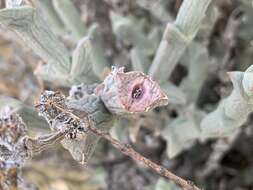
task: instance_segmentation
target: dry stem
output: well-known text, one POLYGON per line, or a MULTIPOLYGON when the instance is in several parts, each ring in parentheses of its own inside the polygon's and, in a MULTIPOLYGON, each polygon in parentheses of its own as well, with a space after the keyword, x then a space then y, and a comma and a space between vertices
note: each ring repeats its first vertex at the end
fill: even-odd
POLYGON ((114 138, 107 132, 106 133, 90 125, 89 125, 88 129, 97 135, 98 135, 109 141, 114 147, 118 149, 124 154, 130 157, 135 161, 138 163, 141 163, 150 168, 160 175, 166 178, 171 180, 182 187, 183 189, 188 190, 200 190, 199 188, 195 186, 192 182, 188 181, 185 180, 172 173, 162 166, 159 165, 150 160, 143 156, 139 153, 134 150, 129 144, 124 144, 114 138))
POLYGON ((89 130, 95 134, 109 141, 114 147, 118 149, 124 154, 130 157, 135 161, 138 163, 141 163, 153 170, 160 175, 170 180, 171 180, 180 186, 185 190, 201 190, 190 181, 187 181, 181 178, 167 170, 166 168, 155 163, 140 154, 133 149, 130 145, 121 143, 121 142, 114 138, 107 132, 101 130, 93 126, 92 122, 88 116, 85 116, 87 117, 81 119, 80 117, 65 109, 59 106, 54 104, 54 107, 58 109, 62 112, 68 114, 68 115, 76 120, 81 121, 79 122, 84 121, 85 125, 84 128, 88 129, 89 130))

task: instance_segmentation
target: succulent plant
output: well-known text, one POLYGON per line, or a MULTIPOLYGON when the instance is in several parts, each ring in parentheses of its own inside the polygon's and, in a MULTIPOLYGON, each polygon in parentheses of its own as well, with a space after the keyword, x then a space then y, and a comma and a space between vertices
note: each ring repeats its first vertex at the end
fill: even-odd
MULTIPOLYGON (((146 124, 150 118, 155 118, 162 138, 167 141, 167 157, 175 157, 198 140, 202 142, 210 138, 221 138, 234 135, 239 127, 245 122, 252 111, 253 82, 252 65, 244 72, 238 71, 228 72, 228 77, 219 73, 223 78, 231 78, 233 89, 230 95, 219 102, 217 108, 200 108, 197 103, 201 91, 210 73, 218 71, 221 66, 213 62, 221 62, 220 58, 213 58, 207 46, 214 25, 219 16, 219 12, 210 0, 183 0, 174 22, 171 15, 167 12, 165 2, 150 4, 145 0, 136 1, 135 6, 141 7, 150 13, 155 19, 154 29, 147 25, 148 18, 139 18, 135 15, 124 15, 111 11, 107 18, 111 23, 111 31, 117 41, 116 46, 122 46, 126 53, 126 62, 131 62, 126 68, 127 72, 121 67, 112 67, 112 63, 121 64, 107 48, 100 24, 96 22, 89 24, 83 23, 78 10, 72 1, 67 0, 39 1, 32 3, 11 0, 6 2, 6 8, 0 10, 0 21, 1 25, 16 35, 42 59, 43 63, 37 67, 35 73, 38 78, 62 88, 71 90, 67 96, 60 92, 44 91, 36 108, 46 121, 36 115, 33 108, 6 96, 0 96, 0 108, 7 106, 15 107, 15 111, 23 118, 24 122, 17 116, 9 116, 7 120, 0 120, 1 131, 0 136, 0 148, 6 155, 1 155, 2 160, 11 160, 16 159, 22 162, 45 149, 51 143, 61 142, 75 160, 86 165, 94 151, 97 143, 101 136, 111 140, 108 131, 114 126, 121 127, 130 123, 134 120, 131 116, 135 116, 140 121, 138 125, 146 124), (47 124, 52 132, 49 136, 38 137, 33 139, 27 135, 25 122, 29 128, 45 128, 47 124), (169 80, 178 64, 187 69, 187 74, 176 84, 169 80), (175 117, 170 115, 171 108, 176 113, 175 117), (163 34, 160 33, 164 24, 166 24, 163 34), (89 128, 88 120, 95 128, 89 128), (151 111, 159 106, 164 107, 151 111)), ((251 2, 243 0, 240 9, 245 12, 236 37, 249 42, 252 37, 251 22, 252 9, 248 6, 251 2)), ((124 153, 128 151, 129 146, 123 146, 112 140, 124 153)), ((6 171, 7 177, 11 172, 16 173, 9 164, 6 171)), ((161 189, 164 183, 161 179, 155 189, 161 189)), ((173 189, 177 189, 175 185, 165 184, 173 189)), ((136 127, 134 140, 140 127, 136 127)), ((0 169, 6 163, 0 162, 0 169)), ((247 47, 251 53, 251 47, 247 47)))

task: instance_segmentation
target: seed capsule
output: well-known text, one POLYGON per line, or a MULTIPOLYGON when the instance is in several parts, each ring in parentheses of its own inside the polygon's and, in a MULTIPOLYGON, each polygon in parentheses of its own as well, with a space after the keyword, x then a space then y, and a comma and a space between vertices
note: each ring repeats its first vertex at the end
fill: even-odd
POLYGON ((167 105, 168 103, 168 98, 162 90, 159 85, 148 76, 141 72, 137 71, 128 72, 124 73, 123 68, 115 69, 105 78, 104 82, 95 89, 95 93, 100 96, 105 105, 111 113, 117 114, 134 113, 146 112, 158 106, 167 105))

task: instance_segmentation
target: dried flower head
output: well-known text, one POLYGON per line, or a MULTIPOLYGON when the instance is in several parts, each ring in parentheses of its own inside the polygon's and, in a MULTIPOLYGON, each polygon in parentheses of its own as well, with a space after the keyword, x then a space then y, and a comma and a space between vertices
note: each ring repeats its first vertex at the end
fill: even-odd
POLYGON ((82 164, 87 164, 88 160, 91 156, 99 139, 99 137, 89 131, 87 128, 89 125, 93 125, 101 129, 105 129, 111 127, 113 121, 112 116, 104 106, 101 100, 96 95, 92 94, 90 87, 85 86, 77 86, 71 89, 71 96, 67 98, 62 94, 58 92, 46 91, 42 93, 40 102, 36 106, 42 116, 46 118, 50 126, 53 131, 65 130, 69 131, 67 135, 61 142, 64 147, 70 152, 73 158, 82 164), (80 92, 82 93, 75 93, 80 92))
POLYGON ((50 126, 53 131, 64 130, 69 127, 77 129, 80 129, 84 127, 83 123, 76 119, 69 116, 68 111, 72 111, 66 106, 65 101, 65 96, 59 92, 46 91, 42 93, 40 101, 36 106, 38 110, 40 115, 41 115, 47 120, 50 125, 50 126), (58 123, 61 125, 56 125, 56 123, 58 123))
MULTIPOLYGON (((83 164, 86 164, 90 155, 88 152, 91 150, 87 150, 88 144, 86 140, 90 138, 86 128, 84 127, 87 125, 85 119, 87 116, 86 112, 79 110, 67 105, 67 100, 64 95, 59 92, 46 91, 42 93, 40 102, 36 106, 42 116, 47 119, 51 129, 54 131, 67 130, 69 131, 66 136, 61 142, 63 146, 69 151, 74 159, 83 164)), ((94 139, 97 137, 93 137, 94 139)))
POLYGON ((20 166, 15 162, 11 161, 0 161, 0 189, 3 190, 38 190, 38 189, 35 185, 23 178, 20 166))
POLYGON ((27 133, 26 125, 23 122, 21 117, 20 117, 16 114, 8 107, 7 107, 1 111, 0 116, 0 151, 1 149, 0 159, 5 160, 9 157, 10 157, 15 148, 16 145, 27 133))
POLYGON ((96 88, 95 93, 100 96, 102 100, 110 112, 116 114, 133 113, 146 112, 158 106, 167 105, 168 101, 167 97, 158 84, 154 81, 148 76, 141 72, 135 71, 124 73, 123 68, 115 69, 105 78, 103 83, 96 88))
POLYGON ((33 185, 27 182, 22 178, 20 170, 20 166, 21 166, 27 153, 24 146, 23 141, 27 134, 27 129, 21 117, 15 113, 13 109, 6 107, 0 111, 0 189, 3 190, 30 189, 37 189, 33 185))
POLYGON ((14 162, 5 162, 1 161, 0 164, 0 189, 3 190, 7 190, 11 189, 12 190, 16 190, 18 187, 18 169, 14 162))

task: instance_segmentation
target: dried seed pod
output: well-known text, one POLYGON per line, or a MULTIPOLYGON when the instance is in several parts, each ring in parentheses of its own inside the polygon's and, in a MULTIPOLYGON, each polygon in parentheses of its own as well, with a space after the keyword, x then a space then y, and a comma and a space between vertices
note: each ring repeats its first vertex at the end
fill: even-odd
POLYGON ((0 161, 0 189, 3 190, 38 190, 38 188, 33 184, 23 178, 20 166, 16 162, 12 161, 0 161))
POLYGON ((13 113, 11 109, 7 107, 8 108, 3 109, 0 114, 0 159, 3 160, 7 160, 12 154, 15 149, 16 144, 27 134, 27 131, 26 126, 18 115, 13 113))
POLYGON ((135 113, 146 112, 158 106, 167 105, 168 101, 167 97, 158 84, 154 81, 148 76, 141 72, 135 71, 124 73, 123 68, 115 69, 105 78, 104 82, 95 89, 95 93, 100 96, 105 105, 111 113, 116 114, 135 113))
POLYGON ((92 123, 92 124, 101 129, 108 129, 112 124, 113 120, 112 116, 104 106, 104 105, 100 98, 92 94, 92 85, 91 89, 84 85, 85 86, 78 86, 72 89, 72 95, 66 99, 64 95, 58 92, 46 91, 42 93, 41 100, 37 106, 36 106, 42 116, 47 120, 50 125, 51 130, 56 131, 67 129, 72 129, 67 135, 61 142, 64 147, 69 151, 74 159, 84 165, 86 165, 93 152, 98 141, 99 137, 92 133, 87 130, 86 126, 92 123), (75 92, 82 92, 80 96, 75 97, 75 92))
POLYGON ((27 134, 27 129, 20 116, 14 113, 12 109, 6 106, 0 113, 0 190, 14 190, 18 189, 25 190, 23 189, 30 190, 34 190, 37 188, 22 178, 20 167, 21 167, 23 162, 26 155, 26 150, 23 141, 27 134))
POLYGON ((50 124, 50 128, 54 131, 64 130, 67 128, 80 129, 79 131, 80 131, 84 132, 85 130, 83 127, 85 126, 83 122, 78 120, 78 119, 71 117, 68 113, 72 111, 67 107, 65 100, 66 102, 66 99, 64 95, 59 92, 46 91, 42 93, 40 101, 38 105, 36 106, 38 110, 40 115, 44 117, 48 122, 50 124), (61 125, 56 125, 55 123, 59 123, 61 125))
POLYGON ((0 189, 3 190, 11 189, 16 190, 18 187, 18 169, 15 163, 11 162, 2 162, 4 161, 0 162, 0 189))

